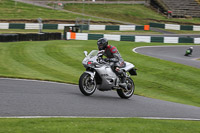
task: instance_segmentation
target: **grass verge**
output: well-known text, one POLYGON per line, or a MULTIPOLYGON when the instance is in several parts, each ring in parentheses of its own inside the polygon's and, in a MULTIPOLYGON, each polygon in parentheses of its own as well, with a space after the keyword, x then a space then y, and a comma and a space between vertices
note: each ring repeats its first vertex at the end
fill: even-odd
MULTIPOLYGON (((45 41, 39 42, 34 42, 28 42, 0 43, 0 76, 5 77, 12 77, 25 78, 47 80, 77 84, 80 76, 85 70, 81 63, 84 57, 83 50, 91 51, 93 49, 97 49, 96 41, 45 41)), ((120 42, 110 41, 110 45, 115 45, 119 50, 122 56, 125 60, 133 63, 138 69, 138 76, 133 77, 134 82, 135 80, 136 89, 135 93, 139 95, 175 102, 197 106, 200 106, 200 88, 199 90, 200 82, 200 69, 154 58, 138 54, 132 52, 132 49, 139 46, 158 45, 165 45, 160 43, 144 43, 124 42, 120 42)))
POLYGON ((20 2, 15 3, 13 0, 0 0, 0 13, 1 11, 0 19, 35 19, 39 18, 46 19, 59 19, 74 20, 78 17, 87 19, 91 18, 95 20, 101 20, 99 19, 93 18, 75 14, 66 12, 60 10, 56 10, 45 8, 39 7, 34 5, 22 3, 20 2))
MULTIPOLYGON (((92 31, 85 30, 81 31, 84 33, 97 34, 111 34, 124 35, 143 34, 141 35, 155 34, 159 34, 158 32, 150 31, 141 31, 143 30, 139 31, 141 30, 133 31, 120 31, 108 30, 96 31, 92 31)), ((22 29, 0 29, 0 33, 7 33, 5 34, 10 33, 37 33, 40 31, 38 30, 30 30, 24 29, 26 30, 22 29)), ((53 30, 43 29, 42 32, 58 32, 63 33, 63 30, 53 30)))
POLYGON ((188 19, 184 18, 176 19, 178 18, 167 19, 167 17, 162 15, 155 11, 150 8, 146 7, 145 5, 135 4, 134 5, 130 4, 65 4, 65 8, 64 9, 76 12, 79 12, 91 15, 93 15, 101 17, 109 18, 122 21, 130 22, 132 23, 144 25, 145 24, 149 24, 149 22, 151 22, 155 20, 157 21, 161 20, 168 21, 172 21, 172 23, 179 22, 186 22, 199 23, 200 18, 194 18, 188 19))
POLYGON ((153 120, 149 119, 131 118, 76 118, 49 118, 27 119, 18 119, 14 118, 12 119, 0 118, 0 133, 23 133, 21 132, 30 133, 61 133, 65 132, 82 133, 132 133, 130 132, 144 133, 187 133, 189 132, 196 133, 200 132, 200 122, 198 121, 193 121, 171 120, 153 120))
MULTIPOLYGON (((73 11, 79 13, 83 13, 88 15, 100 17, 113 19, 121 21, 133 23, 142 25, 147 24, 149 24, 149 22, 156 21, 156 22, 161 20, 164 21, 172 21, 172 23, 179 22, 186 22, 195 23, 199 24, 200 18, 196 18, 184 19, 185 18, 177 19, 178 18, 167 19, 167 17, 162 15, 147 7, 143 5, 133 4, 88 4, 84 3, 82 4, 65 4, 64 9, 71 11, 73 11)), ((34 5, 17 2, 16 4, 13 0, 0 0, 0 13, 1 11, 0 19, 34 19, 41 18, 44 20, 53 19, 72 20, 76 20, 76 18, 80 18, 89 19, 96 21, 104 20, 105 22, 105 19, 98 18, 94 17, 89 17, 72 13, 67 12, 60 10, 56 10, 45 8, 39 7, 34 5)))

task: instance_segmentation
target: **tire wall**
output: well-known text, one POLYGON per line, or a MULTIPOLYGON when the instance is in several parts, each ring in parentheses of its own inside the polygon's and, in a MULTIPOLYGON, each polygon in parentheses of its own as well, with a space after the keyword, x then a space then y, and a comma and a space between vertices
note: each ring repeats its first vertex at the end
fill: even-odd
POLYGON ((29 33, 27 34, 0 34, 0 42, 8 42, 23 41, 39 41, 54 40, 61 40, 61 33, 29 33))

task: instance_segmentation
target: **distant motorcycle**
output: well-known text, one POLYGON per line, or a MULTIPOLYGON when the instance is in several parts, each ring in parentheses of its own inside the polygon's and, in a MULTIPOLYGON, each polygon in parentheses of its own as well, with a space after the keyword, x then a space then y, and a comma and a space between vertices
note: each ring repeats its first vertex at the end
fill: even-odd
POLYGON ((186 50, 185 55, 186 56, 192 55, 193 49, 193 47, 190 47, 190 48, 186 50))
POLYGON ((125 75, 125 82, 127 85, 127 89, 121 88, 119 85, 120 82, 121 84, 121 78, 116 75, 113 71, 110 63, 113 63, 111 62, 106 62, 103 60, 101 52, 100 52, 96 50, 92 50, 88 55, 86 50, 85 52, 84 50, 85 56, 86 56, 82 62, 83 66, 87 69, 86 70, 81 76, 79 80, 79 88, 82 93, 87 96, 88 96, 92 95, 95 91, 97 89, 100 91, 105 91, 116 90, 118 94, 121 98, 127 99, 131 97, 134 93, 135 87, 133 80, 130 77, 128 73, 129 71, 130 75, 137 75, 136 70, 133 64, 129 63, 130 62, 125 62, 127 67, 121 68, 126 74, 125 75))

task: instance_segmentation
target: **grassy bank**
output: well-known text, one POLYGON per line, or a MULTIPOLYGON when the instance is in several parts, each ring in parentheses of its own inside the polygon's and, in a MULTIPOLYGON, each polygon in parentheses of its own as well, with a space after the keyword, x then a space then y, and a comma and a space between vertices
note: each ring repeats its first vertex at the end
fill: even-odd
MULTIPOLYGON (((0 43, 0 76, 5 77, 9 77, 28 78, 35 79, 50 80, 69 83, 78 84, 78 80, 80 76, 83 72, 85 70, 81 63, 84 57, 83 51, 85 50, 89 51, 93 49, 97 49, 96 41, 45 41, 41 42, 24 42, 4 43, 0 43)), ((116 45, 125 60, 134 63, 138 70, 138 76, 133 77, 136 85, 136 89, 135 93, 139 95, 186 104, 200 106, 200 99, 199 101, 200 93, 199 87, 200 85, 200 70, 192 67, 153 58, 131 52, 134 47, 152 45, 162 45, 164 44, 154 43, 149 44, 147 43, 121 42, 110 41, 110 45, 116 45)))
POLYGON ((12 0, 0 0, 0 10, 1 14, 0 15, 0 19, 35 19, 39 18, 46 19, 58 19, 75 20, 77 17, 82 18, 88 19, 90 18, 95 19, 91 17, 87 17, 80 15, 75 14, 62 11, 39 7, 34 5, 17 2, 15 5, 15 2, 12 0))
POLYGON ((23 133, 21 132, 28 133, 61 133, 65 132, 72 133, 70 132, 77 133, 129 133, 133 132, 142 133, 187 133, 191 132, 192 133, 196 133, 200 132, 199 125, 200 127, 200 122, 198 121, 192 121, 170 120, 156 120, 132 118, 123 118, 125 119, 117 118, 53 118, 49 118, 43 119, 45 118, 33 119, 12 119, 0 118, 0 133, 23 133))
MULTIPOLYGON (((175 18, 171 19, 167 19, 166 16, 164 16, 149 8, 143 5, 137 5, 139 4, 134 5, 130 4, 89 4, 83 3, 85 4, 65 4, 64 9, 71 11, 73 11, 79 13, 83 13, 89 15, 100 17, 113 19, 121 21, 133 23, 142 25, 147 24, 155 20, 159 20, 176 21, 171 23, 180 22, 189 22, 198 23, 199 25, 200 19, 200 18, 180 19, 175 18)), ((102 20, 106 21, 103 19, 97 18, 84 16, 58 10, 49 9, 36 6, 28 4, 26 4, 18 2, 16 3, 12 0, 1 0, 0 3, 0 13, 1 11, 0 19, 34 19, 41 18, 46 20, 51 19, 74 20, 76 20, 76 18, 80 18, 89 19, 96 21, 102 20)))
MULTIPOLYGON (((140 25, 148 24, 153 21, 152 19, 157 20, 176 21, 171 23, 180 22, 187 22, 198 23, 199 25, 200 19, 200 18, 194 18, 186 19, 182 18, 178 19, 177 18, 167 19, 167 17, 159 13, 144 5, 137 4, 131 5, 133 4, 65 4, 65 8, 64 9, 76 12, 79 12, 92 15, 101 17, 110 18, 117 20, 129 22, 137 24, 142 24, 140 25)), ((170 23, 168 22, 167 22, 165 23, 170 23)))
POLYGON ((81 12, 83 13, 101 17, 110 18, 117 20, 129 22, 139 24, 147 24, 148 22, 148 20, 144 20, 149 18, 160 19, 164 19, 165 17, 144 6, 145 5, 120 4, 104 4, 106 5, 98 4, 66 4, 65 7, 65 9, 72 11, 81 12))

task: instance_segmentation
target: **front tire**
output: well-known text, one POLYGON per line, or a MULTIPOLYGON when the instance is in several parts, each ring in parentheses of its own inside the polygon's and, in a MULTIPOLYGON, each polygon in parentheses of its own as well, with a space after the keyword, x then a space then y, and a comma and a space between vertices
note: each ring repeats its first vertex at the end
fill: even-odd
POLYGON ((91 95, 95 92, 96 88, 96 81, 91 79, 91 75, 88 73, 83 73, 80 78, 79 81, 79 88, 82 93, 87 96, 90 96, 91 95))
POLYGON ((127 90, 122 88, 123 89, 117 89, 117 92, 120 97, 124 99, 128 99, 129 98, 134 94, 135 86, 133 80, 129 77, 125 79, 127 80, 125 82, 127 83, 127 87, 128 89, 127 90))

